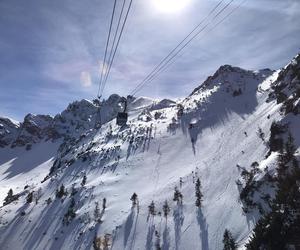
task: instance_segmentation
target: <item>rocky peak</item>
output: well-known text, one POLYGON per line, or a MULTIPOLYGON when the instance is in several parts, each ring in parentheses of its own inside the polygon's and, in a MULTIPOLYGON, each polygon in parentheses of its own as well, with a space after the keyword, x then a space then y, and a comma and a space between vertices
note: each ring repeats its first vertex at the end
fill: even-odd
POLYGON ((4 147, 8 145, 13 141, 17 134, 20 124, 16 122, 14 122, 8 118, 1 118, 0 116, 0 147, 4 147))
POLYGON ((253 82, 257 84, 256 84, 252 84, 254 89, 258 86, 256 85, 272 74, 275 72, 269 69, 258 70, 256 71, 246 70, 238 67, 234 67, 230 65, 223 65, 211 76, 210 76, 198 87, 191 93, 191 95, 195 94, 201 90, 209 90, 214 88, 217 86, 222 85, 227 88, 231 89, 232 94, 245 86, 245 83, 253 82))
POLYGON ((285 114, 289 113, 300 114, 300 54, 298 54, 290 63, 279 72, 277 80, 271 86, 273 91, 269 95, 270 100, 274 98, 277 100, 277 103, 283 103, 282 110, 285 114))

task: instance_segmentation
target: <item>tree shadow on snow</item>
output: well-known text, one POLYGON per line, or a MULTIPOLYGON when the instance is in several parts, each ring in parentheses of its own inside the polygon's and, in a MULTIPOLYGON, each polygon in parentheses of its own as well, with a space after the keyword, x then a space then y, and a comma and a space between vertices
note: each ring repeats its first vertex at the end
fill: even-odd
POLYGON ((130 245, 129 249, 133 249, 134 247, 136 234, 136 230, 138 218, 138 213, 137 215, 135 211, 133 207, 125 223, 124 232, 124 240, 123 244, 124 248, 125 249, 129 242, 129 238, 131 238, 130 245))
POLYGON ((52 160, 53 160, 57 152, 57 144, 41 143, 36 146, 34 145, 32 149, 26 152, 23 148, 17 149, 17 153, 12 151, 12 154, 3 161, 1 161, 1 165, 7 162, 10 162, 10 166, 3 174, 3 175, 7 174, 4 179, 9 179, 15 176, 29 172, 35 168, 52 160))
POLYGON ((170 233, 169 229, 167 225, 167 224, 166 222, 165 228, 163 233, 163 237, 162 250, 169 250, 170 248, 170 233))
POLYGON ((197 221, 200 228, 200 238, 201 242, 202 250, 209 250, 208 233, 208 225, 204 216, 200 207, 197 211, 197 221))
MULTIPOLYGON (((251 230, 254 225, 255 227, 256 222, 258 221, 261 216, 261 215, 256 208, 250 209, 252 208, 248 208, 248 206, 246 202, 244 200, 240 199, 239 202, 241 203, 243 211, 246 208, 247 208, 248 212, 244 211, 243 212, 244 216, 246 217, 248 230, 251 230)), ((242 192, 243 187, 241 185, 237 185, 238 190, 239 194, 242 192)))
POLYGON ((132 148, 133 148, 132 144, 129 144, 128 148, 127 149, 126 160, 128 160, 128 159, 131 154, 132 148))
POLYGON ((181 204, 180 204, 174 209, 173 216, 174 223, 175 239, 175 249, 178 250, 180 249, 181 231, 181 229, 183 225, 184 217, 183 212, 183 208, 181 204))
POLYGON ((146 243, 145 249, 148 250, 152 250, 153 246, 153 237, 155 230, 155 226, 152 224, 148 226, 147 238, 146 243))
POLYGON ((233 97, 231 93, 226 93, 225 86, 221 86, 221 89, 214 93, 210 96, 209 101, 203 102, 198 104, 196 108, 189 112, 184 114, 180 119, 180 125, 182 130, 185 135, 189 135, 191 141, 194 154, 196 153, 195 145, 198 139, 199 134, 201 134, 204 129, 209 128, 212 130, 220 124, 225 124, 229 119, 230 114, 235 113, 243 118, 244 115, 251 114, 255 109, 258 103, 256 96, 256 89, 258 82, 248 86, 247 87, 246 93, 239 96, 233 97))

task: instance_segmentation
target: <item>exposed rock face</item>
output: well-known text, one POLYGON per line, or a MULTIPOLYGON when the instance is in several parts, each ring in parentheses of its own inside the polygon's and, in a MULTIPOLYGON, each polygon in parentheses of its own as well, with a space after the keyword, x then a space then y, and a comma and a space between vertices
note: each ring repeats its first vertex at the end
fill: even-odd
POLYGON ((51 139, 55 139, 59 137, 60 137, 57 131, 52 127, 54 119, 51 116, 47 115, 38 115, 28 114, 24 119, 24 120, 19 129, 19 132, 16 139, 15 140, 12 144, 12 147, 18 146, 22 146, 38 142, 43 139, 47 140, 51 139))
POLYGON ((172 100, 168 99, 164 99, 160 101, 159 102, 152 105, 150 109, 151 110, 156 110, 165 108, 170 107, 176 106, 176 102, 172 100))
POLYGON ((269 69, 265 69, 257 71, 252 71, 243 69, 238 67, 234 67, 230 65, 223 65, 215 72, 213 76, 210 76, 205 80, 203 84, 196 88, 191 94, 192 95, 204 89, 213 89, 217 84, 221 84, 226 86, 228 90, 232 95, 237 96, 240 91, 245 83, 245 82, 249 83, 249 79, 255 82, 260 82, 275 72, 269 69))
MULTIPOLYGON (((288 172, 292 164, 285 164, 279 173, 278 157, 283 146, 287 153, 282 160, 295 155, 299 159, 300 136, 299 131, 299 116, 292 114, 299 100, 299 61, 295 60, 280 73, 269 70, 249 71, 227 65, 221 67, 189 96, 177 102, 166 99, 156 102, 149 98, 121 97, 113 94, 104 102, 82 100, 74 102, 56 117, 28 114, 20 125, 4 118, 0 120, 0 138, 4 146, 24 146, 31 150, 27 152, 20 148, 0 150, 1 163, 0 196, 10 202, 0 209, 0 245, 7 249, 90 249, 96 241, 109 237, 114 249, 152 249, 161 238, 162 249, 223 249, 223 231, 229 227, 240 247, 244 245, 260 216, 269 212, 277 190, 275 180, 284 177, 280 173, 288 172), (129 114, 127 126, 119 127, 113 119, 124 108, 123 103, 127 98, 129 114), (198 177, 204 200, 199 208, 197 187, 198 177), (277 105, 277 88, 286 95, 286 99, 277 105), (160 211, 167 202, 170 210, 164 220, 160 211), (138 204, 131 203, 134 192, 138 195, 138 204), (10 187, 14 192, 8 199, 4 197, 10 187), (156 213, 150 214, 149 207, 154 202, 156 213), (293 141, 289 134, 293 135, 295 148, 284 144, 293 141), (102 122, 101 128, 94 127, 100 117, 102 122), (180 191, 181 201, 176 198, 176 191, 180 191), (288 105, 291 99, 293 109, 287 109, 288 105), (101 199, 103 211, 98 212, 101 199), (9 150, 12 156, 6 157, 9 150), (285 113, 280 112, 281 107, 285 113)), ((296 179, 287 178, 288 184, 285 193, 295 194, 294 197, 286 195, 289 201, 299 197, 299 173, 296 179)), ((280 208, 282 203, 278 202, 274 207, 278 213, 282 213, 280 208)), ((299 235, 299 231, 291 235, 291 239, 299 235)), ((265 229, 269 230, 271 224, 266 224, 265 229)), ((291 219, 284 214, 285 219, 291 219)))
POLYGON ((100 109, 96 101, 91 102, 87 100, 76 101, 68 105, 68 106, 62 113, 58 114, 54 117, 47 115, 38 115, 30 114, 26 115, 23 122, 19 124, 13 122, 7 118, 0 118, 0 147, 11 146, 11 147, 26 146, 30 147, 33 144, 43 140, 47 141, 49 140, 53 141, 61 138, 65 140, 76 139, 80 137, 85 132, 95 127, 95 124, 101 119, 101 123, 105 123, 116 117, 117 113, 123 108, 119 104, 124 98, 114 94, 100 104, 100 109))
POLYGON ((9 118, 0 118, 0 147, 4 147, 10 145, 15 139, 17 135, 20 125, 17 123, 12 122, 9 118))
POLYGON ((282 110, 285 114, 290 113, 299 114, 300 112, 300 57, 299 53, 284 69, 279 72, 278 79, 273 83, 272 87, 273 91, 269 95, 270 99, 276 98, 278 104, 283 102, 283 106, 282 110))

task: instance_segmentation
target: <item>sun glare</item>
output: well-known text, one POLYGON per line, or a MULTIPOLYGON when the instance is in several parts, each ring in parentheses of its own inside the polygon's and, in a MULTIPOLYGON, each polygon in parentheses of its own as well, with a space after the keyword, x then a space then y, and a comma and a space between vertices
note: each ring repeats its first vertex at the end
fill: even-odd
POLYGON ((173 13, 178 12, 182 10, 189 4, 191 0, 152 0, 156 9, 161 12, 169 13, 173 13))

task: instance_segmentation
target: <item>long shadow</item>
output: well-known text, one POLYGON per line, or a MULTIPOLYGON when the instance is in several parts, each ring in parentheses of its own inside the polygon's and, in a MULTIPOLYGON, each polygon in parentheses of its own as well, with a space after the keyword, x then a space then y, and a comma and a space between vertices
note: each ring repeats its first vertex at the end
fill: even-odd
POLYGON ((178 250, 180 249, 181 233, 181 229, 183 225, 184 217, 183 212, 183 208, 181 204, 178 204, 176 208, 174 209, 173 216, 174 223, 175 239, 175 249, 178 250))
MULTIPOLYGON (((89 232, 80 238, 76 239, 75 238, 80 230, 81 224, 79 223, 73 223, 73 221, 67 226, 63 226, 62 221, 62 217, 69 207, 61 205, 63 200, 59 199, 54 199, 52 203, 44 207, 35 225, 31 227, 24 237, 25 240, 26 238, 25 249, 32 249, 33 246, 38 249, 39 249, 41 243, 44 239, 44 237, 49 237, 49 236, 53 239, 57 238, 57 240, 53 240, 47 243, 50 250, 51 249, 60 249, 65 242, 66 238, 64 235, 71 235, 76 241, 75 245, 76 244, 82 244, 82 238, 84 238, 85 243, 87 238, 91 238, 95 235, 89 232), (63 234, 62 231, 66 231, 63 234)), ((82 192, 87 192, 86 190, 80 189, 75 196, 82 196, 82 192)), ((87 191, 92 193, 93 188, 87 191)), ((79 204, 76 206, 80 206, 80 202, 79 204)), ((76 218, 73 220, 77 220, 77 216, 76 218)), ((70 200, 69 196, 67 199, 70 200)))
MULTIPOLYGON (((247 212, 243 211, 243 213, 245 216, 246 217, 248 230, 251 230, 252 226, 254 226, 259 219, 261 215, 259 213, 256 208, 250 208, 248 209, 249 211, 247 212)), ((242 209, 247 208, 247 203, 246 205, 245 201, 240 199, 240 203, 242 204, 242 209)), ((241 193, 243 188, 242 185, 238 185, 237 183, 237 187, 239 194, 241 193)))
POLYGON ((166 222, 165 228, 163 233, 163 237, 162 250, 169 250, 170 248, 170 233, 169 229, 167 225, 167 224, 166 222))
MULTIPOLYGON (((192 144, 193 152, 196 153, 195 146, 196 141, 197 143, 198 135, 206 128, 210 128, 212 129, 219 124, 224 124, 228 120, 231 113, 235 113, 243 117, 243 116, 247 114, 251 114, 255 109, 258 103, 256 96, 256 89, 258 85, 261 81, 256 81, 241 84, 241 88, 243 93, 239 96, 234 97, 230 91, 228 93, 228 89, 232 88, 230 84, 221 84, 216 92, 212 93, 210 97, 203 102, 199 102, 196 108, 185 114, 180 118, 180 123, 182 131, 185 135, 189 135, 192 144), (193 125, 190 124, 193 119, 193 125)), ((214 90, 213 89, 215 85, 213 83, 211 86, 207 86, 206 89, 214 90)))
POLYGON ((133 145, 132 147, 132 143, 131 145, 130 143, 127 149, 126 159, 127 161, 131 153, 133 145))
POLYGON ((93 245, 93 240, 96 233, 97 235, 97 233, 99 229, 100 225, 101 224, 97 223, 94 229, 95 230, 90 230, 87 232, 86 232, 78 238, 77 239, 75 244, 74 249, 83 249, 82 244, 83 246, 85 242, 89 242, 88 243, 85 249, 95 249, 91 246, 93 245))
POLYGON ((8 153, 10 156, 4 156, 0 155, 1 159, 1 165, 5 163, 10 161, 11 166, 3 173, 3 175, 7 174, 4 179, 9 179, 15 176, 29 172, 35 168, 48 161, 53 160, 56 154, 57 154, 58 144, 54 143, 48 143, 40 143, 33 146, 31 150, 27 151, 23 149, 17 149, 18 154, 15 152, 8 153))
POLYGON ((208 225, 204 216, 200 207, 197 211, 197 221, 200 228, 200 235, 202 250, 209 250, 208 232, 208 225))
POLYGON ((1 242, 0 243, 0 248, 1 250, 1 246, 5 246, 10 239, 10 236, 14 234, 14 232, 17 232, 19 228, 24 222, 25 218, 21 217, 18 215, 17 215, 12 219, 14 220, 10 221, 8 225, 5 225, 5 229, 6 228, 2 235, 0 237, 1 242))
POLYGON ((57 213, 58 215, 60 210, 61 212, 61 202, 57 200, 55 200, 43 210, 39 217, 41 218, 39 220, 36 225, 31 229, 33 230, 28 232, 26 237, 27 241, 25 245, 25 249, 30 249, 30 247, 34 246, 38 247, 39 243, 42 241, 44 233, 48 234, 53 232, 48 232, 48 230, 57 217, 57 213))
POLYGON ((136 237, 136 230, 138 221, 138 217, 139 215, 137 212, 136 216, 133 229, 132 232, 133 230, 131 243, 130 248, 130 250, 133 250, 135 245, 136 237))
POLYGON ((153 237, 155 230, 155 225, 152 224, 148 226, 147 238, 146 243, 145 249, 148 250, 152 250, 153 246, 153 237))
POLYGON ((129 237, 131 232, 134 220, 135 214, 134 215, 134 210, 132 209, 125 223, 124 234, 124 239, 123 243, 124 249, 125 249, 128 242, 129 237))

